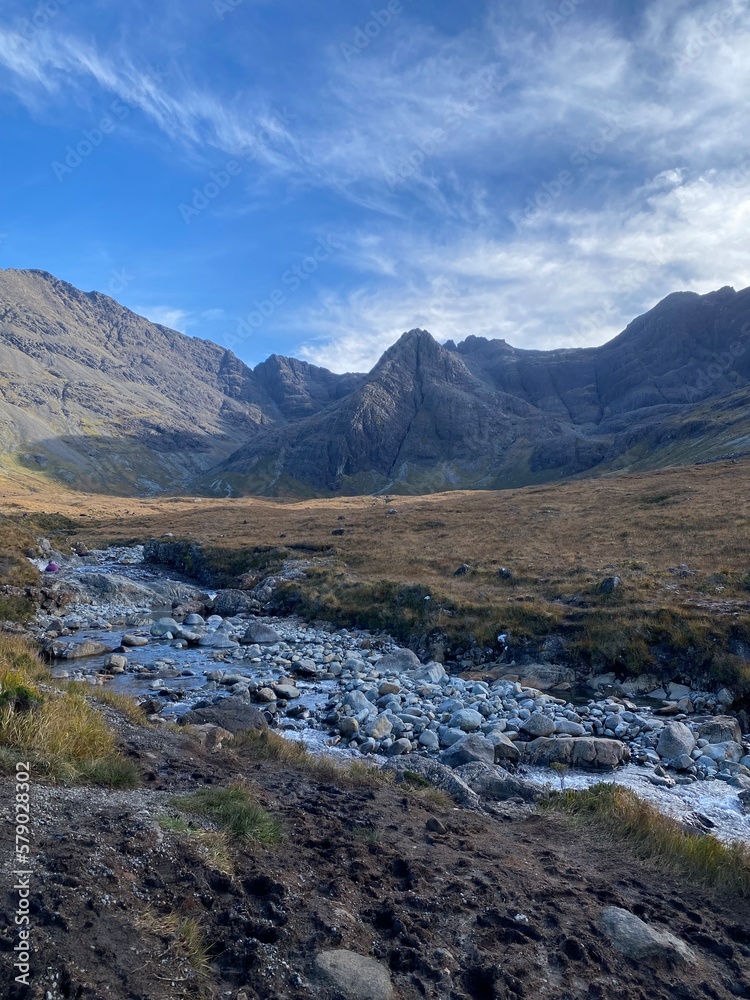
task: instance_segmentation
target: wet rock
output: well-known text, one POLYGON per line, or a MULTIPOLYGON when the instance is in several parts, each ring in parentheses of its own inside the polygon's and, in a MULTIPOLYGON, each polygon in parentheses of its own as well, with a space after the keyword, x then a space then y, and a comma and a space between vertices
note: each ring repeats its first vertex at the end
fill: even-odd
POLYGON ((696 738, 688 726, 680 722, 673 722, 665 726, 660 733, 656 749, 661 759, 670 760, 677 758, 682 754, 691 754, 696 746, 696 738))
POLYGON ((344 1000, 393 1000, 393 990, 390 975, 386 967, 371 958, 343 949, 320 952, 315 960, 316 971, 337 993, 344 1000))
POLYGON ((149 639, 144 636, 140 636, 132 634, 124 634, 120 643, 125 647, 141 647, 149 645, 149 639))
POLYGON ((620 951, 626 958, 633 960, 665 959, 669 961, 685 961, 691 963, 697 962, 695 953, 679 938, 667 931, 657 930, 630 912, 619 907, 609 906, 602 911, 599 923, 600 928, 611 941, 616 950, 620 951))
POLYGON ((287 700, 293 700, 297 699, 301 696, 301 692, 294 686, 290 684, 279 683, 273 685, 273 690, 278 698, 281 698, 287 700))
POLYGON ((192 724, 201 725, 207 723, 213 723, 234 734, 251 730, 266 730, 268 726, 263 714, 246 700, 234 696, 220 699, 211 706, 192 710, 184 714, 179 721, 182 725, 192 724))
POLYGON ((45 646, 45 652, 57 659, 71 660, 103 655, 112 652, 116 647, 111 643, 106 643, 95 640, 82 640, 78 641, 55 640, 45 646))
POLYGON ((151 635, 155 637, 164 637, 168 635, 175 636, 180 627, 174 618, 164 617, 154 622, 150 629, 151 635))
POLYGON ((127 668, 128 664, 127 658, 125 656, 113 653, 106 656, 103 662, 104 667, 113 673, 124 673, 127 668))
POLYGON ((440 754, 440 762, 451 767, 455 767, 476 761, 480 761, 490 765, 494 765, 495 755, 495 744, 480 734, 471 733, 463 736, 440 754))
POLYGON ((224 633, 218 630, 213 633, 200 638, 198 644, 201 647, 219 650, 230 650, 239 648, 239 643, 231 639, 224 633))
POLYGON ((740 793, 738 797, 740 805, 741 810, 746 814, 750 814, 750 790, 745 790, 740 793))

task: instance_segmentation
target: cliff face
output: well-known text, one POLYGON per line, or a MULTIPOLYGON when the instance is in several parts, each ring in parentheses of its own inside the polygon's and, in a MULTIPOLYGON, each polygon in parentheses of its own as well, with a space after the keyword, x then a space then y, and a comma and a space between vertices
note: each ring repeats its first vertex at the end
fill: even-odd
POLYGON ((522 485, 580 473, 703 460, 750 449, 750 289, 737 293, 727 287, 711 294, 675 293, 629 325, 621 335, 600 348, 531 352, 477 337, 440 346, 427 331, 412 330, 391 347, 369 374, 338 375, 297 360, 274 355, 252 370, 225 348, 155 325, 97 293, 84 293, 42 271, 0 271, 0 445, 5 465, 19 464, 84 488, 134 494, 159 490, 312 494, 380 490, 415 492, 445 489, 522 485))

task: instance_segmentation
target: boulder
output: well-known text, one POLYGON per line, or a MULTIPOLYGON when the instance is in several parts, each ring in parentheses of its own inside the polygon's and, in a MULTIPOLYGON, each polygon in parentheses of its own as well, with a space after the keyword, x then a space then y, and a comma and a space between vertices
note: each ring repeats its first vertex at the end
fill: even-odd
POLYGON ((181 725, 214 723, 233 734, 251 730, 268 730, 268 725, 262 713, 247 701, 238 697, 229 697, 220 699, 212 705, 207 707, 194 709, 184 714, 179 721, 181 725))
POLYGON ((541 737, 526 744, 526 758, 529 763, 548 766, 554 763, 594 770, 611 770, 628 761, 630 754, 626 746, 618 740, 592 737, 580 738, 545 738, 541 737))
POLYGON ((585 728, 582 724, 564 718, 556 720, 554 730, 556 734, 563 735, 569 735, 575 737, 579 737, 584 736, 586 732, 585 728))
POLYGON ((210 750, 217 750, 221 749, 223 743, 233 741, 235 736, 229 731, 214 723, 207 723, 203 724, 189 724, 184 728, 197 738, 201 745, 210 750))
POLYGON ((55 640, 45 647, 45 652, 55 658, 69 660, 103 655, 113 652, 116 646, 111 643, 106 643, 96 640, 55 640))
POLYGON ((392 722, 387 715, 381 714, 366 726, 366 736, 379 740, 389 736, 393 728, 392 722))
POLYGON ((740 792, 738 797, 741 809, 744 814, 750 814, 750 790, 745 790, 740 792))
POLYGON ((375 705, 367 699, 365 695, 359 690, 356 689, 347 693, 344 697, 343 701, 344 705, 348 706, 357 714, 364 711, 371 715, 377 713, 377 709, 375 705))
POLYGON ((480 761, 490 765, 494 764, 495 756, 495 746, 493 742, 479 734, 471 733, 462 737, 441 753, 439 757, 441 763, 451 767, 455 767, 476 761, 480 761))
POLYGON ((544 737, 549 736, 555 732, 555 722, 547 716, 540 712, 534 712, 530 717, 521 724, 520 729, 525 733, 532 737, 544 737))
POLYGON ((433 757, 428 757, 413 753, 389 759, 384 766, 385 770, 389 770, 401 774, 408 773, 415 774, 428 782, 434 787, 450 796, 460 807, 475 809, 481 808, 479 798, 453 770, 433 757))
POLYGON ((390 975, 387 968, 379 962, 354 952, 342 949, 320 952, 315 959, 315 967, 317 972, 342 1000, 392 1000, 394 994, 390 975))
POLYGON ((150 629, 151 635, 155 637, 163 637, 169 634, 173 636, 176 634, 180 627, 174 619, 169 617, 163 617, 154 622, 150 629))
POLYGON ((653 959, 665 959, 669 961, 686 961, 692 963, 696 961, 695 953, 679 938, 667 931, 657 930, 630 912, 619 907, 609 906, 602 911, 599 923, 600 928, 612 942, 613 946, 627 958, 633 961, 639 961, 653 959))
POLYGON ((433 661, 409 672, 411 677, 414 681, 430 684, 439 684, 447 675, 444 667, 439 663, 433 661))
POLYGON ((352 717, 343 717, 339 723, 339 734, 347 739, 355 735, 359 729, 359 725, 356 719, 352 717))
POLYGON ((213 603, 213 613, 222 617, 233 617, 239 614, 247 614, 258 610, 259 605, 257 600, 245 591, 229 589, 219 591, 213 603))
POLYGON ((126 634, 122 636, 121 645, 125 647, 142 647, 148 645, 149 641, 148 637, 131 634, 126 634))
POLYGON ((125 656, 113 653, 106 656, 103 662, 104 667, 115 673, 123 673, 127 669, 128 663, 127 659, 125 656))
POLYGON ((729 761, 733 763, 738 763, 741 759, 744 753, 744 749, 740 744, 730 741, 727 742, 710 744, 702 748, 702 755, 709 758, 714 761, 718 762, 729 761))
POLYGON ((278 698, 289 700, 293 700, 297 699, 301 696, 301 692, 293 685, 289 684, 278 683, 273 685, 273 690, 278 698))
POLYGON ((541 793, 539 788, 528 782, 522 781, 501 768, 478 761, 474 761, 460 766, 454 770, 480 797, 494 801, 505 801, 512 798, 520 798, 526 801, 534 801, 538 799, 541 793))
POLYGON ((672 760, 684 754, 691 754, 696 745, 696 738, 688 726, 680 722, 673 722, 665 725, 659 736, 656 749, 661 759, 672 760))
POLYGON ((513 764, 517 763, 520 757, 520 750, 512 740, 503 733, 494 731, 487 734, 487 739, 494 744, 494 764, 513 764))
POLYGON ((479 712, 469 709, 461 709, 453 713, 448 724, 452 728, 458 728, 465 732, 474 732, 480 729, 484 721, 484 717, 479 712))
POLYGON ((698 738, 707 740, 711 744, 730 742, 741 743, 742 739, 742 731, 738 720, 730 716, 718 716, 700 725, 698 732, 698 738))
POLYGON ((203 636, 199 639, 198 645, 201 647, 219 650, 230 650, 239 648, 239 643, 231 639, 224 633, 218 630, 211 634, 203 636))
POLYGON ((377 668, 381 673, 390 672, 399 672, 415 670, 422 666, 418 657, 410 650, 406 648, 400 648, 383 656, 377 663, 377 668))
POLYGON ((281 636, 271 627, 261 622, 252 622, 249 625, 241 641, 244 644, 272 645, 282 641, 281 636))

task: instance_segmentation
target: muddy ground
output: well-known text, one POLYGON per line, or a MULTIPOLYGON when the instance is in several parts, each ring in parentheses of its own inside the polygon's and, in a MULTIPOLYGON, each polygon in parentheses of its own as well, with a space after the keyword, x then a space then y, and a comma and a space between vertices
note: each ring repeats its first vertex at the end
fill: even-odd
MULTIPOLYGON (((592 830, 573 829, 569 819, 507 804, 488 816, 433 802, 402 786, 347 788, 318 782, 288 764, 268 760, 259 764, 230 749, 208 752, 184 732, 136 727, 117 719, 123 750, 139 762, 144 784, 134 792, 38 786, 31 802, 35 838, 31 900, 33 934, 32 989, 13 983, 14 909, 10 809, 4 808, 1 832, 0 991, 1 998, 126 998, 136 1000, 205 996, 250 1000, 342 1000, 317 978, 313 961, 319 951, 342 947, 374 958, 389 968, 397 1000, 492 1000, 496 998, 600 998, 608 1000, 750 997, 750 904, 695 888, 601 841, 592 830), (170 812, 169 798, 204 785, 226 783, 244 777, 262 803, 282 821, 285 837, 279 846, 237 848, 232 876, 208 863, 194 837, 161 828, 157 819, 170 812), (699 957, 696 965, 631 962, 614 950, 597 925, 603 906, 620 906, 683 938, 699 957), (196 974, 174 928, 193 920, 209 946, 205 974, 196 974)), ((9 806, 12 785, 2 778, 3 801, 9 806)))

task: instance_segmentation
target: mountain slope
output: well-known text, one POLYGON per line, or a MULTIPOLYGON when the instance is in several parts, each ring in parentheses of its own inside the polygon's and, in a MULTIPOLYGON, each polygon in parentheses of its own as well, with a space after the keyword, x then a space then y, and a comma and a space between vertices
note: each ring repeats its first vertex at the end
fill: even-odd
POLYGON ((162 490, 306 495, 373 491, 423 492, 455 488, 501 488, 608 470, 700 461, 750 449, 750 288, 738 293, 728 287, 706 295, 675 293, 634 321, 615 339, 599 348, 529 351, 477 337, 441 345, 426 331, 412 330, 389 349, 369 374, 339 374, 275 354, 252 370, 225 348, 154 325, 99 293, 84 293, 42 271, 0 271, 0 447, 5 466, 19 464, 86 489, 133 494, 162 490))

